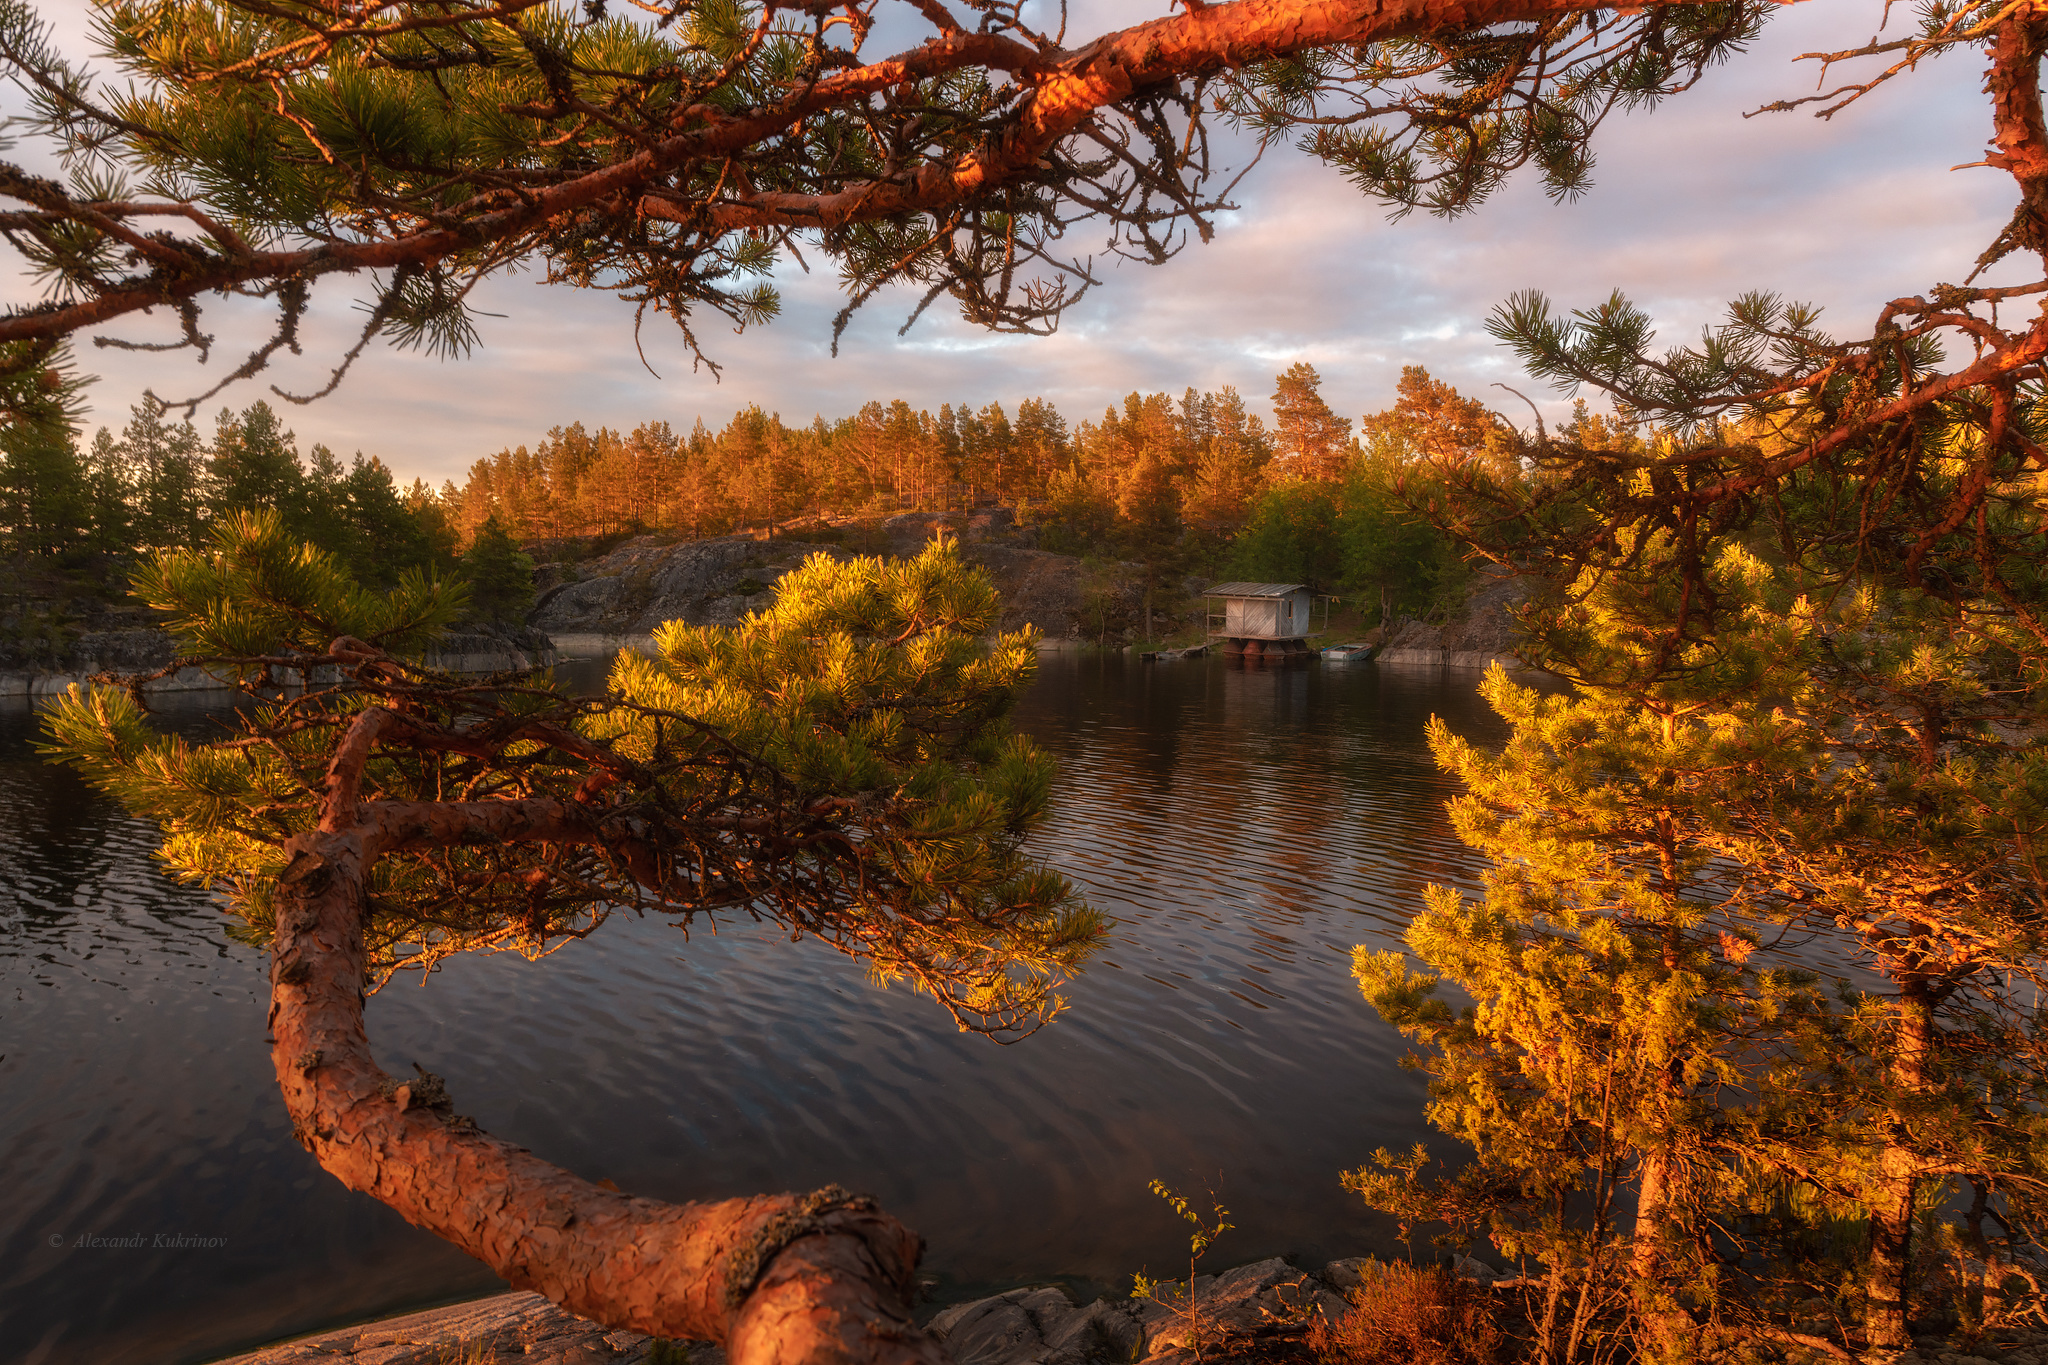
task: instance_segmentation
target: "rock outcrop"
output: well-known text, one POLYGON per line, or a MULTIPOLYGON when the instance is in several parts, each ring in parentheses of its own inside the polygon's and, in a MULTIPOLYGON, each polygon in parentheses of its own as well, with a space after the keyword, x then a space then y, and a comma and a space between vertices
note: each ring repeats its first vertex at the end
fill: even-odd
POLYGON ((1498 572, 1482 576, 1469 596, 1463 618, 1444 625, 1432 625, 1410 617, 1400 617, 1383 635, 1373 656, 1375 662, 1485 668, 1497 661, 1511 669, 1522 665, 1514 653, 1517 638, 1511 613, 1527 595, 1529 585, 1521 578, 1498 572))
POLYGON ((453 632, 442 637, 425 659, 427 666, 449 672, 469 674, 491 673, 546 666, 555 660, 555 644, 545 633, 529 628, 521 628, 513 631, 472 629, 453 632))
POLYGON ((665 621, 679 619, 694 625, 733 625, 746 613, 767 602, 763 595, 774 581, 811 554, 830 547, 794 541, 759 542, 737 536, 672 544, 656 536, 632 539, 601 558, 576 566, 576 576, 544 590, 527 616, 529 626, 558 638, 566 636, 644 637, 665 621))
MULTIPOLYGON (((141 674, 161 668, 176 658, 173 637, 161 630, 143 626, 80 632, 59 650, 28 657, 0 655, 0 696, 39 696, 60 694, 73 684, 84 684, 98 674, 141 674)), ((481 674, 548 665, 556 658, 552 639, 528 628, 512 632, 472 629, 446 635, 424 661, 431 667, 454 673, 481 674)), ((184 668, 147 686, 150 692, 218 691, 230 685, 200 668, 184 668)))
MULTIPOLYGON (((1022 1289, 942 1310, 927 1326, 961 1365, 1108 1365, 1140 1361, 1153 1365, 1182 1365, 1195 1359, 1198 1338, 1205 1347, 1225 1338, 1301 1329, 1316 1315, 1339 1315, 1349 1307, 1339 1291, 1343 1268, 1358 1262, 1336 1262, 1322 1273, 1303 1272, 1279 1257, 1194 1279, 1192 1306, 1181 1283, 1162 1284, 1150 1299, 1103 1299, 1077 1306, 1060 1287, 1022 1289)), ((1348 1283, 1358 1283, 1354 1267, 1348 1283)))
MULTIPOLYGON (((550 567, 557 581, 545 588, 528 617, 529 625, 554 637, 568 653, 643 638, 666 621, 679 620, 695 625, 734 625, 746 614, 766 606, 774 583, 815 553, 848 559, 861 547, 798 539, 759 540, 737 536, 677 543, 649 535, 628 541, 603 557, 568 569, 550 567)), ((873 547, 897 555, 915 554, 940 528, 964 534, 963 555, 990 572, 1003 596, 1002 629, 1013 630, 1030 623, 1051 639, 1075 635, 1083 598, 1079 561, 1016 544, 1006 533, 1008 509, 994 509, 971 518, 909 513, 881 524, 887 542, 873 547)))
MULTIPOLYGON (((149 627, 117 627, 82 631, 54 646, 27 650, 0 647, 0 696, 44 695, 57 693, 100 672, 134 673, 151 671, 171 661, 175 653, 170 635, 149 627)), ((186 670, 153 686, 161 691, 218 686, 218 682, 194 670, 186 670)))

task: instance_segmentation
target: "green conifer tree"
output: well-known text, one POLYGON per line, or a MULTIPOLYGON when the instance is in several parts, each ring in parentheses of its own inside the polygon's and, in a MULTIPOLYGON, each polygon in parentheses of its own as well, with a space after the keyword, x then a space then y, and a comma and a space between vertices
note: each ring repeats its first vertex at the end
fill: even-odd
POLYGON ((78 546, 90 525, 92 511, 85 464, 71 431, 28 423, 13 423, 0 428, 0 529, 11 552, 42 558, 56 557, 78 546))
POLYGON ((86 524, 83 546, 104 564, 126 556, 133 546, 133 488, 120 445, 108 428, 97 430, 92 446, 83 459, 86 524))
POLYGON ((342 537, 336 548, 357 581, 388 587, 405 571, 415 569, 438 571, 452 567, 446 548, 435 540, 437 528, 445 531, 445 519, 430 498, 409 500, 398 488, 391 472, 379 459, 357 452, 335 486, 335 504, 342 537))
MULTIPOLYGON (((1643 356, 1648 321, 1619 297, 1565 325, 1534 297, 1504 307, 1497 324, 1542 374, 1598 382, 1671 426, 1597 444, 1535 443, 1536 477, 1511 485, 1468 463, 1437 512, 1481 551, 1548 580, 1524 614, 1523 657, 1571 680, 1577 700, 1540 706, 1498 684, 1491 694, 1515 731, 1501 760, 1450 745, 1443 755, 1493 814, 1461 808, 1460 829, 1491 858, 1486 912, 1458 911, 1440 895, 1414 945, 1481 1000, 1470 1027, 1431 1012, 1393 962, 1367 962, 1367 985, 1400 1021, 1437 1042, 1440 1077, 1512 1070, 1563 1096, 1579 1083, 1519 1062, 1534 1035, 1487 1030, 1496 1003, 1546 984, 1511 981, 1500 958, 1456 944, 1442 926, 1462 922, 1481 944, 1553 943, 1574 962, 1594 963, 1603 942, 1658 922, 1599 876, 1556 880, 1576 922, 1567 935, 1544 930, 1522 888, 1559 856, 1620 862, 1669 847, 1680 853, 1674 962, 1695 982, 1727 982, 1711 1012, 1669 1036, 1684 1044, 1674 1130, 1700 1139, 1690 1153, 1671 1153, 1648 1126, 1613 1138, 1663 1208, 1634 1267, 1663 1266, 1635 1296, 1638 1326, 1655 1337, 1668 1310, 1833 1352, 1899 1345, 1930 1288, 1987 1320, 2033 1299, 2021 1260, 2040 1249, 2048 1183, 2048 1025, 2038 992, 2048 971, 2048 897, 2035 850, 2048 827, 2048 749, 2039 702, 2048 672, 2048 573, 2042 569, 2036 401, 1998 370, 1924 400, 1938 353, 1929 337, 1857 351, 1818 333, 1812 312, 1760 297, 1738 301, 1724 330, 1653 363, 1643 356), (1831 990, 1783 992, 1788 978, 1727 972, 1760 936, 1779 970, 1833 966, 1831 990), (1702 1296, 1688 1300, 1670 1250, 1687 1243, 1743 1270, 1695 1278, 1702 1296), (1920 1241, 1928 1214, 1967 1191, 1969 1214, 1920 1241), (1818 1294, 1828 1315, 1801 1328, 1790 1309, 1818 1294)), ((1511 1146, 1516 1116, 1509 1105, 1468 1119, 1468 1135, 1511 1146)))
POLYGON ((200 435, 189 421, 170 426, 153 405, 145 404, 134 406, 121 435, 121 451, 133 490, 134 531, 138 550, 196 546, 200 540, 206 509, 206 460, 200 435))
POLYGON ((1326 483, 1291 480, 1268 489, 1253 507, 1249 521, 1231 546, 1230 569, 1234 575, 1253 580, 1298 582, 1322 592, 1335 588, 1344 570, 1344 543, 1339 534, 1341 488, 1326 483))
POLYGON ((1242 527, 1269 480, 1274 449, 1262 422, 1248 411, 1234 387, 1228 386, 1200 397, 1200 420, 1185 423, 1197 454, 1183 497, 1183 514, 1189 525, 1213 537, 1232 535, 1242 527))
POLYGON ((478 530, 469 548, 461 558, 460 574, 469 587, 470 610, 476 620, 499 627, 519 626, 534 597, 533 563, 492 514, 478 530))
MULTIPOLYGON (((1473 1146, 1478 1168, 1424 1195, 1406 1186, 1415 1166, 1386 1156, 1346 1178, 1367 1200, 1415 1216, 1453 1216, 1509 1254, 1541 1264, 1550 1276, 1537 1329, 1545 1357, 1569 1362, 1620 1329, 1602 1301, 1626 1286, 1639 1345, 1655 1357, 1687 1355, 1708 1321, 1767 1335, 1782 1301, 1721 1294, 1711 1242, 1744 1201, 1741 1178, 1764 1163, 1765 1119, 1794 1109, 1825 1064, 1813 1046, 1828 1031, 1814 973, 1779 964, 1765 971, 1748 965, 1759 941, 1779 935, 1794 915, 1771 892, 1767 870, 1722 855, 1732 772, 1752 784, 1813 763, 1816 751, 1771 724, 1778 704, 1803 694, 1798 626, 1784 620, 1768 567, 1737 549, 1718 560, 1711 581, 1728 607, 1723 630, 1676 669, 1641 645, 1649 604, 1615 581, 1585 583, 1574 597, 1575 663, 1603 683, 1560 697, 1515 683, 1496 666, 1480 690, 1511 730, 1504 750, 1488 753, 1432 721, 1431 750, 1465 790, 1450 806, 1454 829, 1488 860, 1482 899, 1434 886, 1406 941, 1431 971, 1412 975, 1400 953, 1357 952, 1354 971, 1374 1007, 1411 1037, 1431 1043, 1432 1122, 1473 1146), (1476 1003, 1458 1014, 1433 997, 1440 980, 1455 981, 1476 1003)), ((1775 1273, 1750 1267, 1749 1282, 1776 1289, 1775 1273)))
POLYGON ((1342 494, 1342 538, 1345 580, 1360 591, 1361 605, 1389 627, 1399 613, 1439 619, 1455 616, 1463 608, 1471 575, 1464 546, 1431 525, 1425 511, 1446 471, 1443 462, 1412 442, 1412 434, 1388 412, 1366 418, 1363 446, 1347 468, 1342 494))
POLYGON ((263 511, 275 511, 294 534, 317 540, 320 529, 314 525, 306 475, 292 434, 266 402, 258 401, 238 415, 225 408, 216 417, 216 430, 207 467, 209 515, 216 519, 263 511))

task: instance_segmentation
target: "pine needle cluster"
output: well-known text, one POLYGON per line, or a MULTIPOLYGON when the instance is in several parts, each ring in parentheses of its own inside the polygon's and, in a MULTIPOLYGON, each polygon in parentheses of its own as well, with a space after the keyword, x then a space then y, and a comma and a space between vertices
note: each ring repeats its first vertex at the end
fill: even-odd
POLYGON ((546 673, 464 681, 423 668, 416 654, 461 607, 460 593, 422 579, 389 594, 363 592, 329 556, 284 542, 274 518, 221 527, 210 551, 160 554, 138 578, 138 592, 170 614, 195 663, 232 677, 249 697, 235 737, 197 744, 152 728, 138 688, 75 689, 48 714, 44 750, 164 830, 160 855, 176 877, 220 891, 248 940, 264 944, 274 929, 284 842, 311 829, 360 828, 379 851, 370 868, 366 938, 374 977, 431 968, 456 951, 507 949, 538 957, 595 930, 618 907, 671 915, 685 928, 699 916, 739 912, 825 941, 865 963, 879 981, 906 980, 939 1001, 963 1027, 1006 1037, 1033 1029, 1060 1007, 1056 983, 1080 967, 1104 928, 1063 879, 1027 858, 1021 841, 1046 808, 1051 761, 1003 720, 1036 660, 1029 632, 990 637, 998 603, 987 577, 942 545, 907 563, 817 558, 786 578, 773 604, 732 630, 667 627, 652 658, 622 653, 604 697, 574 698, 546 673))

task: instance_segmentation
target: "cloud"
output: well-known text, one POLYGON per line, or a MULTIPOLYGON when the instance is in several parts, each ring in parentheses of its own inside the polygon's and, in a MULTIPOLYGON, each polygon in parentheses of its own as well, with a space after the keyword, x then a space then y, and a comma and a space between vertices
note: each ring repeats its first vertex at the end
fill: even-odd
MULTIPOLYGON (((783 270, 784 317, 738 338, 713 317, 699 320, 705 349, 726 368, 722 382, 695 371, 669 323, 650 319, 641 338, 651 375, 633 343, 630 307, 601 294, 546 287, 523 274, 483 290, 482 349, 460 362, 374 349, 333 398, 286 413, 303 441, 377 454, 406 476, 458 477, 472 460, 572 421, 626 427, 648 420, 722 422, 754 401, 793 420, 848 414, 866 400, 901 397, 921 407, 1048 396, 1072 419, 1092 416, 1127 392, 1233 385, 1263 403, 1275 373, 1299 359, 1316 365, 1338 410, 1355 414, 1388 404, 1402 364, 1417 364, 1516 413, 1521 406, 1488 385, 1502 381, 1542 399, 1483 328, 1487 311, 1516 289, 1541 288, 1562 306, 1586 306, 1618 287, 1653 313, 1667 342, 1692 337, 1736 295, 1758 287, 1820 304, 1840 334, 1867 327, 1883 300, 1961 278, 2011 210, 2011 182, 1995 172, 1946 168, 1979 159, 1989 124, 1973 52, 1946 55, 1825 123, 1801 113, 1741 117, 1762 104, 1810 90, 1815 66, 1791 61, 1802 51, 1861 43, 1877 25, 1878 6, 1843 1, 1784 10, 1754 49, 1654 113, 1615 117, 1601 133, 1593 190, 1575 203, 1554 205, 1524 176, 1475 214, 1448 223, 1417 215, 1394 224, 1331 171, 1282 148, 1249 176, 1211 245, 1192 245, 1161 268, 1116 263, 1052 338, 991 336, 934 307, 905 338, 895 335, 915 300, 902 290, 875 299, 855 317, 836 360, 829 356, 831 319, 842 303, 833 273, 783 270)), ((119 423, 146 385, 171 398, 208 386, 259 337, 260 316, 219 303, 210 319, 223 336, 212 363, 81 348, 98 374, 95 420, 119 423)), ((319 388, 360 320, 341 289, 323 296, 307 329, 305 355, 220 395, 207 409, 269 397, 267 381, 296 392, 319 388)), ((1129 6, 1097 6, 1104 19, 1129 21, 1129 6)), ((124 334, 169 332, 161 319, 124 334)))

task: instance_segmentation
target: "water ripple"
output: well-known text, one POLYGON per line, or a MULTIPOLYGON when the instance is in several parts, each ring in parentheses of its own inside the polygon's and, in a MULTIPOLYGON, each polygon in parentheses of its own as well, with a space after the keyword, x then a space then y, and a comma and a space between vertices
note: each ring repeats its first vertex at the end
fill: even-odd
MULTIPOLYGON (((837 1183, 870 1191, 929 1239, 928 1267, 954 1293, 1058 1273, 1102 1282, 1143 1265, 1167 1269, 1185 1242, 1147 1181, 1218 1190, 1238 1224, 1219 1256, 1346 1254, 1385 1235, 1335 1184, 1339 1169, 1423 1136, 1420 1081, 1396 1064, 1406 1046, 1364 1006, 1347 974, 1352 944, 1393 944, 1427 879, 1469 884, 1471 865, 1440 810, 1447 789, 1421 742, 1432 709, 1466 734, 1493 736, 1467 675, 1401 675, 1363 668, 1264 673, 1211 663, 1152 666, 1052 657, 1018 717, 1061 761, 1053 812, 1034 844, 1117 923, 1107 948, 1067 992, 1071 1009, 1042 1034, 1007 1049, 953 1033, 943 1014, 911 994, 876 990, 843 958, 742 922, 687 940, 657 919, 625 919, 542 964, 474 958, 374 998, 369 1023, 387 1069, 432 1068, 484 1127, 584 1173, 648 1195, 680 1200, 837 1183)), ((38 1364, 196 1361, 280 1336, 490 1289, 495 1280, 465 1257, 328 1179, 290 1139, 268 1070, 262 955, 232 942, 207 898, 171 885, 149 861, 150 832, 26 753, 26 711, 0 711, 0 1154, 18 1195, 0 1210, 0 1354, 38 1364), (226 1238, 220 1250, 74 1248, 76 1235, 139 1232, 226 1238)), ((214 723, 196 706, 170 719, 196 735, 214 723)))

